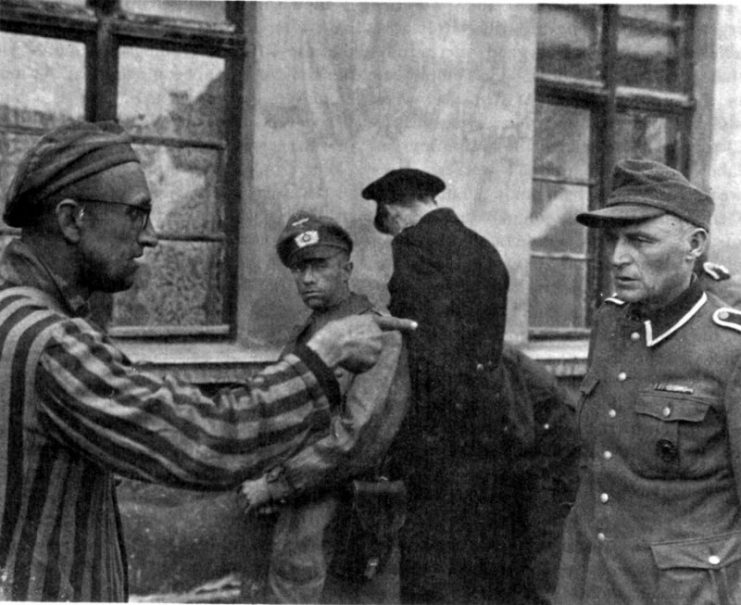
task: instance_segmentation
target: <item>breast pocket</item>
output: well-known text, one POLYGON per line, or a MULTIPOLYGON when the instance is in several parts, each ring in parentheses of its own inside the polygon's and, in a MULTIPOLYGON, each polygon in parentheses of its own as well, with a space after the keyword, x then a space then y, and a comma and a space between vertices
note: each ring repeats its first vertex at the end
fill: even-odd
POLYGON ((691 476, 701 473, 708 466, 709 444, 719 437, 721 428, 712 410, 713 400, 675 393, 647 390, 639 393, 635 406, 633 441, 630 451, 635 458, 634 463, 645 477, 670 478, 680 476, 691 476))

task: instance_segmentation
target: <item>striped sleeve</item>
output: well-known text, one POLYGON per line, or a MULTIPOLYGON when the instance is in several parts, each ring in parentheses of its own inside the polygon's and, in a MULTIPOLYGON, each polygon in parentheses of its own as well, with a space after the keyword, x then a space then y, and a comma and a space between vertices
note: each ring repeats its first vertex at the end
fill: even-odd
POLYGON ((42 408, 39 412, 42 423, 54 438, 111 471, 139 480, 160 482, 189 489, 226 489, 262 472, 282 458, 318 438, 328 428, 331 399, 339 392, 332 371, 305 351, 295 352, 241 384, 223 390, 213 398, 208 398, 196 388, 171 377, 163 378, 136 370, 125 356, 106 337, 83 320, 71 319, 60 322, 40 358, 36 381, 42 408))

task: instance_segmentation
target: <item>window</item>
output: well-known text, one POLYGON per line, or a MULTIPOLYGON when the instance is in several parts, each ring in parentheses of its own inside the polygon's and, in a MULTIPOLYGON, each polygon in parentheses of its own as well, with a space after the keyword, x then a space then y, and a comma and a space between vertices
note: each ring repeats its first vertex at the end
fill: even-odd
MULTIPOLYGON (((116 120, 133 135, 155 202, 151 220, 160 237, 159 247, 147 251, 147 266, 140 271, 137 284, 128 292, 96 298, 93 312, 110 326, 112 335, 120 337, 195 337, 223 338, 234 334, 234 321, 237 237, 240 200, 240 109, 244 55, 244 3, 186 0, 65 0, 61 2, 2 0, 0 19, 0 81, 13 84, 0 87, 0 182, 5 190, 23 154, 44 131, 74 119, 116 120)), ((0 247, 18 232, 0 224, 0 247)))
POLYGON ((612 167, 616 161, 628 158, 654 159, 687 173, 689 158, 689 132, 693 108, 691 70, 693 8, 689 6, 655 5, 563 5, 539 5, 533 183, 530 223, 531 229, 530 301, 529 320, 532 337, 583 336, 587 332, 593 310, 610 287, 607 272, 602 269, 599 238, 575 222, 575 213, 602 206, 609 190, 612 167))

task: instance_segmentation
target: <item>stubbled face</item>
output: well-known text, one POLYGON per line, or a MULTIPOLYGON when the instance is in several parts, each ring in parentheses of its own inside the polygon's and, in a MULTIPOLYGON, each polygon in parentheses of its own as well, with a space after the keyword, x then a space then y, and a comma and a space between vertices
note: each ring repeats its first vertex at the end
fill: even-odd
POLYGON ((349 296, 349 281, 353 266, 346 254, 341 252, 328 258, 314 258, 301 260, 295 263, 291 270, 299 293, 305 305, 315 311, 326 311, 336 306, 349 296))
POLYGON ((669 214, 641 222, 605 228, 605 238, 610 256, 613 281, 617 296, 627 302, 638 303, 653 308, 658 308, 672 301, 689 286, 695 257, 693 250, 693 228, 669 214))
POLYGON ((150 222, 146 220, 151 209, 151 198, 144 174, 138 163, 132 162, 114 167, 90 178, 80 187, 85 199, 78 200, 86 212, 81 220, 81 233, 78 247, 81 269, 81 283, 93 290, 112 293, 129 289, 134 284, 135 276, 140 266, 137 260, 142 257, 145 248, 157 245, 157 239, 150 222))

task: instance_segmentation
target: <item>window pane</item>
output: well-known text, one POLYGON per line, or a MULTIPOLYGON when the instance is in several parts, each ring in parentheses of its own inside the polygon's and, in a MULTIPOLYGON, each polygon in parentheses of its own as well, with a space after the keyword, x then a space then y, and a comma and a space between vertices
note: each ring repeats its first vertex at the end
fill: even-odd
POLYGON ((679 147, 679 127, 674 118, 654 115, 646 112, 635 111, 621 113, 616 116, 616 161, 630 158, 655 160, 673 166, 677 164, 679 147))
POLYGON ((530 267, 531 283, 531 297, 529 305, 530 326, 534 328, 579 328, 585 326, 586 274, 586 266, 585 262, 561 259, 532 258, 530 267))
POLYGON ((619 7, 619 12, 621 16, 653 21, 658 23, 671 24, 673 19, 674 7, 667 4, 621 4, 619 7))
POLYGON ((600 74, 601 9, 593 5, 539 5, 538 10, 538 33, 537 70, 541 72, 590 79, 596 79, 600 74))
POLYGON ((222 153, 216 150, 189 148, 177 148, 149 145, 136 145, 135 149, 141 160, 153 200, 152 222, 158 232, 207 235, 221 232, 223 228, 223 210, 218 193, 218 178, 222 153))
POLYGON ((118 120, 131 132, 152 135, 202 139, 223 139, 223 82, 224 60, 200 55, 131 48, 122 48, 120 52, 118 120))
POLYGON ((575 221, 576 214, 588 210, 588 191, 586 187, 569 186, 561 184, 545 183, 536 180, 533 184, 533 196, 529 226, 530 230, 531 250, 537 252, 586 254, 587 230, 575 221))
POLYGON ((174 18, 188 19, 211 22, 225 22, 225 2, 209 0, 204 1, 194 0, 121 0, 121 8, 125 11, 143 14, 156 15, 174 18))
POLYGON ((112 326, 193 326, 216 325, 222 323, 224 261, 223 257, 224 247, 222 243, 185 242, 160 242, 157 247, 146 251, 143 266, 137 275, 136 283, 130 290, 114 295, 112 326))
POLYGON ((85 56, 84 45, 80 43, 0 32, 0 123, 37 127, 48 129, 71 119, 81 119, 84 114, 85 79, 84 74, 85 56))
POLYGON ((543 176, 555 178, 587 180, 589 175, 590 113, 586 110, 570 107, 537 102, 535 116, 534 164, 536 177, 543 176))
POLYGON ((623 20, 618 33, 618 54, 616 68, 618 85, 622 85, 660 90, 681 91, 681 78, 678 70, 679 60, 678 40, 676 31, 670 28, 657 26, 657 23, 667 23, 665 19, 659 22, 623 20))

